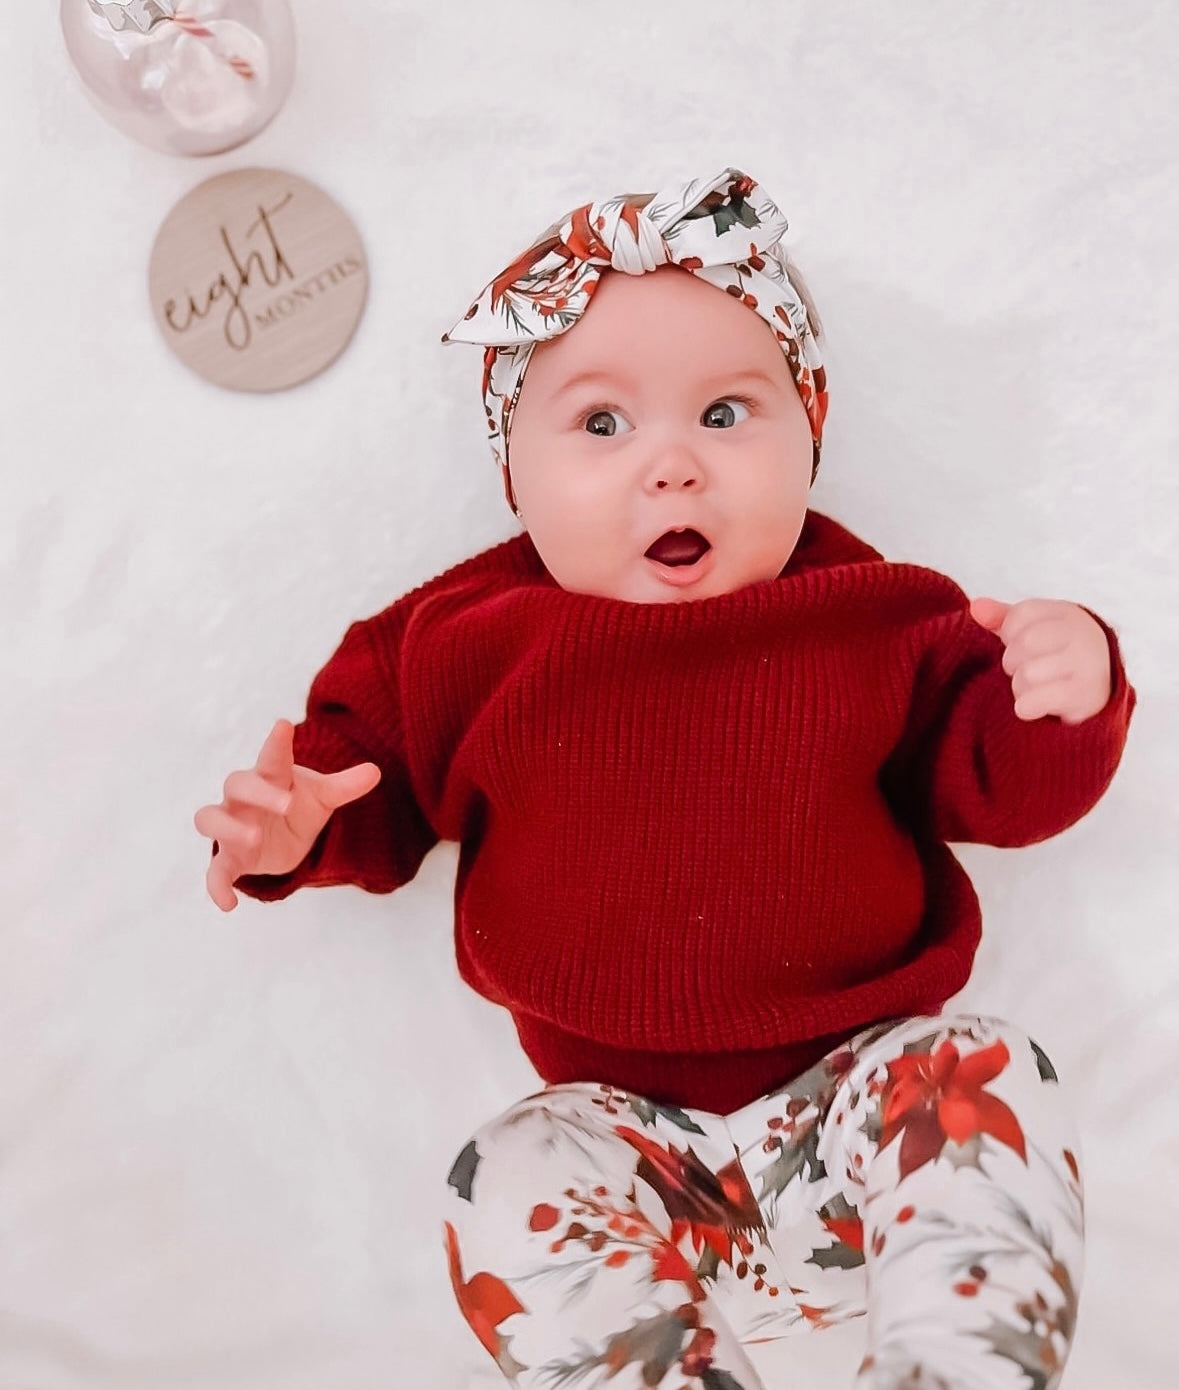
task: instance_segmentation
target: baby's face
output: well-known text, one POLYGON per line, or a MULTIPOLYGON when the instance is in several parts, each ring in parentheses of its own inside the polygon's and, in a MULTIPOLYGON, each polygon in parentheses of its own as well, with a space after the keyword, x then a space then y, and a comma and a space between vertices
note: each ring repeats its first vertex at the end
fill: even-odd
POLYGON ((674 602, 710 597, 778 576, 793 550, 806 513, 812 462, 812 432, 786 360, 767 324, 754 311, 686 270, 670 266, 636 276, 610 270, 601 277, 591 305, 575 327, 533 350, 511 423, 508 457, 516 499, 537 550, 555 580, 567 590, 638 602, 674 602))

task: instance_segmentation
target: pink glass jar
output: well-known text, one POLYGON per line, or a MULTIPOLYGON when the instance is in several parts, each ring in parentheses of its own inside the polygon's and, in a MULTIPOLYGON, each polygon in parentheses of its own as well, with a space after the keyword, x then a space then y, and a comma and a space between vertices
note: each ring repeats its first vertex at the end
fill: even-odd
POLYGON ((138 141, 169 154, 208 155, 234 148, 261 131, 278 112, 290 91, 295 65, 294 20, 287 0, 62 0, 60 14, 67 49, 94 106, 117 128, 138 141))

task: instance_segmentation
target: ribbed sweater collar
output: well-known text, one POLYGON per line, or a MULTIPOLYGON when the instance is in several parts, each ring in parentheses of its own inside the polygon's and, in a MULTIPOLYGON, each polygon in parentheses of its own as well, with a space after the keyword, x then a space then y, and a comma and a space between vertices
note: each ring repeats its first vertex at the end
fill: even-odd
POLYGON ((556 605, 571 605, 609 627, 640 627, 653 633, 681 634, 702 629, 729 628, 745 619, 758 619, 771 612, 781 614, 793 599, 800 605, 821 607, 824 596, 841 586, 836 573, 848 565, 868 567, 860 577, 868 590, 886 579, 882 554, 835 521, 815 511, 808 511, 796 547, 779 576, 704 599, 664 603, 642 603, 563 590, 546 568, 530 536, 521 534, 483 553, 500 574, 505 567, 529 586, 550 591, 556 605))

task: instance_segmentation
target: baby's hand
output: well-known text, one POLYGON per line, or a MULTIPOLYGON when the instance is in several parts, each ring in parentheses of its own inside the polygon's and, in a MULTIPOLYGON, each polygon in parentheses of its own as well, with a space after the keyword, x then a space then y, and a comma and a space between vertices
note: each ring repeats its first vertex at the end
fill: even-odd
POLYGON ((380 770, 374 763, 362 763, 333 774, 323 774, 293 763, 293 724, 279 719, 265 741, 254 769, 231 772, 224 783, 224 798, 220 804, 202 807, 193 818, 198 832, 214 841, 214 855, 206 874, 206 887, 213 902, 224 911, 231 911, 239 901, 231 885, 245 874, 285 874, 301 864, 334 810, 369 792, 380 781, 380 770))
POLYGON ((1073 602, 1031 598, 1008 605, 989 598, 977 598, 970 603, 971 616, 987 629, 996 632, 1005 646, 1002 667, 1012 678, 1016 716, 1027 721, 1055 714, 1068 724, 1078 724, 1098 713, 1107 704, 1111 691, 1111 669, 1109 645, 1105 633, 1091 615, 1073 602))

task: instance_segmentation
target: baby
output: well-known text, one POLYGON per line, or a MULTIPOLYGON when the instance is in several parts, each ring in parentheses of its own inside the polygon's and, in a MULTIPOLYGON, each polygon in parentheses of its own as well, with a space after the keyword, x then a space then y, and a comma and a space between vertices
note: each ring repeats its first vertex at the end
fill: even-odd
POLYGON ((1135 701, 1112 630, 1088 609, 1058 599, 972 600, 936 571, 893 562, 809 505, 828 397, 814 309, 781 244, 787 221, 756 181, 730 169, 660 193, 592 202, 564 218, 490 284, 446 338, 484 345, 483 391, 493 452, 524 533, 465 561, 352 627, 313 682, 303 723, 276 723, 251 770, 235 771, 194 823, 214 844, 206 888, 218 907, 346 882, 383 894, 407 882, 439 839, 459 842, 455 950, 462 979, 508 1011, 545 1088, 482 1126, 457 1156, 448 1178, 444 1240, 457 1305, 512 1384, 758 1390, 748 1345, 867 1314, 868 1345, 856 1386, 1055 1386, 1073 1338, 1082 1258, 1082 1186, 1075 1138, 1044 1050, 1003 1019, 941 1012, 967 979, 980 936, 979 902, 947 841, 1033 844, 1077 822, 1103 794, 1118 765, 1135 701))

